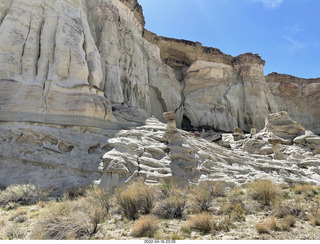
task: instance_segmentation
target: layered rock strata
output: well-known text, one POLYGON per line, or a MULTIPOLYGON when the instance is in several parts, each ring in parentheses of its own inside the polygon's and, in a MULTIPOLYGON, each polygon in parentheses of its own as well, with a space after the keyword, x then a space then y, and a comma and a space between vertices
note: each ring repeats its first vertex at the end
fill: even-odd
POLYGON ((301 123, 306 129, 311 130, 316 133, 320 135, 320 112, 319 108, 320 102, 320 78, 316 79, 303 79, 288 75, 275 73, 272 73, 266 76, 266 80, 269 88, 271 92, 275 98, 278 105, 280 111, 287 111, 292 119, 301 123))
POLYGON ((173 130, 154 118, 146 120, 146 125, 129 130, 123 130, 107 142, 113 149, 104 155, 101 164, 102 177, 101 185, 110 188, 129 182, 137 177, 143 177, 148 184, 157 184, 162 181, 173 182, 182 185, 208 180, 222 181, 229 185, 238 185, 249 182, 255 179, 269 179, 278 183, 303 183, 320 184, 320 174, 319 169, 320 155, 315 153, 309 148, 297 142, 291 145, 281 144, 283 138, 279 138, 272 131, 265 129, 256 135, 246 134, 239 140, 234 140, 233 134, 222 134, 222 140, 215 143, 210 139, 214 137, 215 132, 200 133, 201 137, 195 137, 192 133, 179 130, 173 130))
POLYGON ((104 0, 100 1, 56 0, 52 1, 44 0, 37 1, 7 0, 1 2, 0 17, 0 61, 1 65, 0 74, 0 121, 24 121, 74 125, 94 125, 101 128, 109 121, 113 121, 111 103, 124 103, 130 106, 139 107, 161 118, 163 111, 175 109, 180 106, 181 100, 180 84, 168 67, 161 61, 158 48, 142 38, 142 34, 144 23, 141 6, 135 1, 104 0))
POLYGON ((264 61, 257 55, 250 53, 232 57, 214 48, 204 47, 199 43, 160 37, 144 29, 145 23, 141 7, 135 0, 2 0, 0 4, 0 179, 0 185, 31 183, 41 187, 53 187, 57 192, 97 182, 108 188, 127 182, 137 176, 143 176, 149 184, 157 183, 161 178, 169 180, 174 179, 182 184, 204 180, 222 180, 232 184, 240 184, 256 178, 270 178, 282 182, 304 182, 319 183, 318 156, 320 149, 319 137, 303 129, 318 131, 319 124, 318 97, 318 81, 306 81, 290 78, 288 82, 271 75, 266 80, 263 74, 264 61), (286 131, 278 132, 270 127, 260 133, 244 134, 234 140, 232 134, 218 134, 209 130, 231 131, 237 127, 248 133, 252 127, 263 129, 266 114, 280 110, 287 110, 304 128, 289 138, 283 138, 279 149, 285 160, 272 159, 273 150, 267 139, 283 136, 286 131), (191 134, 174 128, 169 135, 164 123, 163 112, 175 111, 176 125, 185 129, 203 128, 207 130, 191 134))
POLYGON ((198 127, 211 128, 226 131, 231 131, 235 127, 239 127, 246 131, 250 131, 250 125, 255 125, 260 131, 264 126, 264 121, 266 113, 277 112, 278 108, 264 78, 263 69, 265 62, 258 55, 249 53, 234 57, 222 53, 219 49, 206 47, 202 46, 201 43, 162 37, 146 30, 144 30, 144 37, 154 44, 160 47, 161 56, 162 60, 174 70, 177 78, 183 86, 182 97, 182 103, 179 112, 180 117, 177 121, 182 121, 182 128, 198 127))

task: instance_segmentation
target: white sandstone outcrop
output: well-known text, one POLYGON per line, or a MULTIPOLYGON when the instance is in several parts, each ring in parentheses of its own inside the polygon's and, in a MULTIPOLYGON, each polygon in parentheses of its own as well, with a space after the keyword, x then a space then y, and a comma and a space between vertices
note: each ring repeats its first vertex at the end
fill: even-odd
POLYGON ((234 57, 222 53, 219 49, 204 47, 199 43, 156 36, 143 28, 145 23, 141 7, 136 0, 1 0, 0 8, 0 185, 30 183, 43 187, 53 187, 57 192, 97 182, 109 189, 142 175, 149 184, 156 184, 160 179, 175 180, 180 184, 205 180, 221 180, 231 184, 241 184, 257 178, 271 178, 279 182, 308 182, 320 184, 318 165, 320 149, 319 136, 303 128, 319 133, 319 111, 318 82, 286 82, 265 78, 263 74, 264 61, 257 55, 249 53, 234 57), (236 126, 248 133, 252 127, 257 127, 258 133, 244 134, 235 138, 230 134, 215 133, 209 130, 232 131, 236 126), (284 156, 282 161, 273 158, 274 151, 268 139, 279 136, 282 140, 277 152, 284 156), (177 120, 171 122, 168 132, 162 113, 173 110, 177 120), (265 115, 280 110, 287 110, 297 122, 292 121, 285 112, 269 116, 267 127, 263 131, 265 115), (200 131, 193 134, 176 129, 181 127, 191 129, 199 127, 200 131))
POLYGON ((315 154, 308 148, 297 144, 289 145, 280 145, 281 139, 277 139, 272 132, 262 132, 254 136, 247 134, 241 140, 235 141, 232 134, 223 134, 223 142, 230 142, 231 148, 226 148, 217 143, 211 142, 208 137, 194 137, 192 133, 179 130, 168 130, 166 125, 153 118, 147 120, 144 126, 122 131, 114 138, 107 142, 114 148, 104 155, 101 168, 103 173, 101 184, 105 187, 111 188, 129 181, 137 177, 144 177, 148 184, 158 184, 160 180, 173 181, 181 185, 189 183, 196 183, 203 180, 216 180, 223 181, 230 185, 237 185, 250 182, 255 179, 270 179, 279 183, 307 182, 320 185, 320 177, 318 168, 320 161, 320 154, 315 154), (267 141, 271 139, 274 147, 267 141))

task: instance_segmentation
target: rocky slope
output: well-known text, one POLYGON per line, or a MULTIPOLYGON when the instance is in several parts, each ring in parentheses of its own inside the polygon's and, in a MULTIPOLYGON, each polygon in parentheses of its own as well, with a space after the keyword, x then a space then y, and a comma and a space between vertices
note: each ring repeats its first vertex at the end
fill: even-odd
MULTIPOLYGON (((252 125, 260 130, 265 127, 265 118, 267 114, 284 110, 305 128, 319 134, 318 80, 306 81, 291 78, 287 80, 270 75, 265 78, 263 72, 264 62, 258 55, 249 53, 234 57, 224 54, 219 49, 204 47, 199 43, 160 37, 144 29, 145 22, 141 7, 136 0, 2 0, 0 4, 0 149, 1 185, 29 182, 44 187, 53 187, 60 190, 89 184, 96 181, 107 187, 111 187, 129 180, 131 176, 142 175, 151 183, 156 183, 158 178, 177 177, 178 182, 197 181, 202 177, 210 179, 218 178, 236 184, 258 177, 270 175, 270 165, 276 165, 276 172, 286 172, 290 177, 279 176, 279 181, 311 181, 319 184, 316 168, 293 170, 285 168, 300 164, 315 166, 319 160, 317 139, 302 139, 300 147, 288 146, 280 150, 288 150, 293 155, 297 154, 297 160, 290 158, 282 162, 275 161, 269 156, 251 155, 238 142, 226 143, 233 138, 230 134, 224 136, 222 147, 202 139, 194 139, 192 135, 182 132, 177 134, 175 145, 161 139, 166 130, 163 112, 175 111, 177 116, 177 127, 187 129, 201 128, 231 132, 236 126, 249 133, 252 125), (234 150, 224 149, 227 144, 234 150), (179 169, 181 161, 184 170, 179 169), (291 91, 298 96, 290 96, 291 91), (99 158, 104 155, 102 163, 99 158)), ((262 146, 258 151, 271 152, 270 145, 258 142, 262 146)), ((308 136, 313 134, 296 134, 294 136, 308 136)))

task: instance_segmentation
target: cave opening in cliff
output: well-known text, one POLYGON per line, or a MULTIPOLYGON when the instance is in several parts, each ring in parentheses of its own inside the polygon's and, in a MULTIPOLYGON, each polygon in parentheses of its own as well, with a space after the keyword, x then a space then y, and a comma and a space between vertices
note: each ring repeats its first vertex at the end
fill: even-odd
POLYGON ((181 128, 186 131, 192 131, 194 128, 191 123, 190 119, 184 114, 183 117, 181 125, 181 128))

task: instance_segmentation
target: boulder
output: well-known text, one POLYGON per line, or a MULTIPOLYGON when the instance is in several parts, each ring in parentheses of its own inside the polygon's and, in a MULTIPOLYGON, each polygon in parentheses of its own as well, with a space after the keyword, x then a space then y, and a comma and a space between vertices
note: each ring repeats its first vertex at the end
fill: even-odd
POLYGON ((265 131, 273 133, 276 136, 284 139, 288 139, 292 140, 298 136, 302 135, 305 131, 305 129, 301 124, 297 122, 292 120, 289 116, 287 112, 280 112, 278 113, 269 114, 266 120, 265 131))

